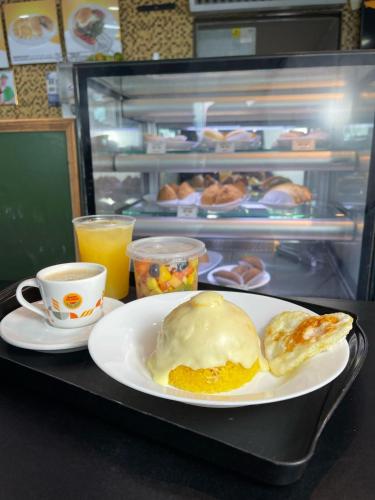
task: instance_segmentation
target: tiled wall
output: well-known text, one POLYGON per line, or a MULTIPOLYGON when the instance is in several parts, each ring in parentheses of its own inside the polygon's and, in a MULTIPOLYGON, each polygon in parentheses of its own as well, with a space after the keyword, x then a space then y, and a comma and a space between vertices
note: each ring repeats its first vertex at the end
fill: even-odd
MULTIPOLYGON (((176 9, 171 11, 159 11, 144 13, 140 13, 136 10, 138 5, 165 3, 165 0, 119 0, 121 27, 124 55, 125 60, 144 60, 151 59, 154 52, 159 52, 161 59, 172 58, 185 58, 193 56, 193 20, 189 12, 188 0, 175 0, 176 9)), ((19 103, 19 106, 0 106, 0 119, 9 118, 40 117, 53 117, 60 116, 59 108, 49 107, 47 100, 45 74, 55 69, 55 64, 37 64, 33 65, 15 66, 14 71, 19 103)), ((344 10, 342 36, 342 49, 348 49, 357 48, 359 40, 359 13, 353 13, 349 7, 344 10)), ((12 3, 31 0, 0 0, 0 4, 12 3)), ((60 11, 60 0, 56 0, 57 6, 60 11)))

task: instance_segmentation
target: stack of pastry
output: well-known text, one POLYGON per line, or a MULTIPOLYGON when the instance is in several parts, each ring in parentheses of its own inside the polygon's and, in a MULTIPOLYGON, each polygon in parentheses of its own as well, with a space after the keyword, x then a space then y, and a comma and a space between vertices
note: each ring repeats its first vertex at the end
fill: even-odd
POLYGON ((213 275, 218 282, 224 284, 231 286, 251 286, 256 278, 265 270, 264 262, 258 257, 251 255, 246 255, 241 258, 236 266, 235 265, 231 271, 223 270, 219 270, 213 273, 213 275))
POLYGON ((184 182, 179 185, 173 183, 171 184, 167 184, 163 185, 159 191, 157 198, 158 201, 172 201, 177 199, 181 200, 186 198, 195 192, 192 186, 188 182, 184 182))
POLYGON ((247 180, 245 177, 238 175, 232 175, 234 176, 229 176, 224 180, 222 184, 216 181, 215 181, 208 187, 204 190, 201 199, 202 205, 216 205, 229 203, 243 198, 248 193, 247 180))
POLYGON ((234 185, 222 185, 217 182, 204 190, 201 199, 201 205, 217 205, 230 203, 240 199, 244 197, 244 192, 238 187, 234 185))

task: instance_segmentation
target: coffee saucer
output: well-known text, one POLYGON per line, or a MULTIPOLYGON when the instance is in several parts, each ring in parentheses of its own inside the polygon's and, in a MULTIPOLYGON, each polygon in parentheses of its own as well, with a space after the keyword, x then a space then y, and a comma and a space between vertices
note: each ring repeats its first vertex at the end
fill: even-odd
MULTIPOLYGON (((92 329, 95 324, 73 329, 66 329, 53 327, 48 324, 46 320, 21 306, 4 317, 0 323, 0 335, 2 339, 14 346, 44 352, 67 352, 87 348, 88 339, 92 329)), ((103 306, 104 315, 123 305, 123 302, 110 298, 104 297, 103 306)), ((42 309, 43 307, 42 302, 38 301, 33 304, 42 309)))

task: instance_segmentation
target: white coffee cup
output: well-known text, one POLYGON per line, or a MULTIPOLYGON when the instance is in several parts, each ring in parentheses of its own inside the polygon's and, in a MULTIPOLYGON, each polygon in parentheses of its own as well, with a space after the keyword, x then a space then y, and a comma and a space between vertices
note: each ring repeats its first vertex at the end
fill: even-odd
POLYGON ((103 315, 103 300, 107 271, 105 267, 94 263, 75 262, 73 263, 59 264, 42 269, 37 273, 36 278, 28 279, 19 284, 16 291, 17 300, 21 305, 46 319, 50 325, 60 328, 78 328, 94 323, 103 315), (40 291, 45 310, 41 309, 30 303, 23 297, 22 290, 26 287, 38 287, 40 291))

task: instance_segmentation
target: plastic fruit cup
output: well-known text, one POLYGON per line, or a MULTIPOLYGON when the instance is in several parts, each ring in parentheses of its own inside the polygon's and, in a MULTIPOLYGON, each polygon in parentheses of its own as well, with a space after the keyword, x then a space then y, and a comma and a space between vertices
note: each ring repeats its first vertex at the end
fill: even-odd
POLYGON ((206 251, 204 243, 196 239, 184 237, 154 237, 137 240, 129 244, 127 249, 128 255, 134 260, 134 268, 137 297, 140 298, 147 296, 179 291, 197 290, 198 284, 198 258, 203 255, 206 251))

